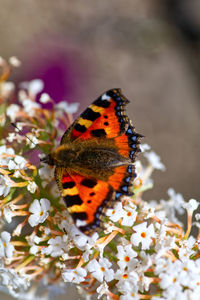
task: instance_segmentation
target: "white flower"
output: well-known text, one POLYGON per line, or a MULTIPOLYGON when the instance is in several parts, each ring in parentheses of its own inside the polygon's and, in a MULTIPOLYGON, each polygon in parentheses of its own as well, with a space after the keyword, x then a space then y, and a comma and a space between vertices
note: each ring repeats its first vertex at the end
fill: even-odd
POLYGON ((112 265, 108 259, 106 258, 100 258, 98 263, 96 259, 91 260, 88 264, 87 267, 88 271, 92 273, 92 276, 98 280, 98 281, 103 282, 103 278, 104 279, 108 282, 112 280, 113 280, 114 276, 114 271, 111 269, 110 268, 112 265))
POLYGON ((156 169, 160 170, 165 171, 166 168, 165 168, 164 164, 160 161, 160 157, 153 151, 149 151, 151 152, 145 152, 144 155, 147 159, 154 169, 156 169))
POLYGON ((40 168, 39 171, 39 175, 42 181, 42 186, 44 187, 50 182, 54 179, 54 170, 48 165, 46 164, 40 168))
POLYGON ((19 170, 15 170, 13 174, 13 177, 18 178, 22 177, 22 175, 19 170))
POLYGON ((151 283, 151 278, 148 278, 148 277, 144 275, 144 267, 140 275, 140 280, 138 284, 138 288, 140 291, 141 292, 148 291, 149 289, 149 287, 151 283))
POLYGON ((105 281, 96 289, 96 291, 98 294, 98 295, 97 299, 99 299, 105 294, 108 292, 108 286, 105 281))
POLYGON ((27 97, 27 93, 23 90, 19 90, 18 94, 18 98, 20 103, 24 103, 23 102, 27 97))
POLYGON ((144 201, 145 202, 141 203, 140 208, 140 212, 143 216, 144 213, 144 219, 148 219, 153 217, 154 215, 155 217, 155 207, 152 206, 152 203, 150 204, 144 201))
POLYGON ((26 89, 27 89, 29 94, 32 96, 34 96, 41 92, 44 88, 44 84, 42 80, 38 79, 34 79, 34 80, 24 82, 23 81, 20 85, 21 88, 26 89))
POLYGON ((156 259, 155 262, 155 274, 157 274, 157 275, 165 272, 170 264, 172 264, 171 260, 170 259, 161 257, 161 258, 156 259))
POLYGON ((196 215, 195 213, 195 218, 198 222, 200 219, 200 214, 198 213, 196 215))
POLYGON ((29 138, 26 138, 26 144, 31 146, 30 147, 32 150, 39 142, 36 136, 31 133, 27 133, 27 135, 25 135, 29 138))
POLYGON ((11 223, 13 214, 9 207, 7 206, 6 205, 3 209, 3 213, 5 220, 9 223, 11 223))
POLYGON ((47 248, 43 248, 41 252, 42 253, 47 255, 51 255, 53 257, 58 257, 63 255, 64 254, 64 250, 67 251, 67 245, 66 241, 63 240, 63 237, 59 236, 57 236, 57 237, 49 239, 48 242, 49 246, 47 248))
MULTIPOLYGON (((165 289, 164 289, 163 293, 164 299, 170 299, 175 300, 173 299, 182 300, 187 300, 189 299, 182 296, 185 294, 182 290, 182 288, 180 284, 175 282, 174 284, 165 289)), ((196 298, 195 300, 197 300, 196 298)))
POLYGON ((15 154, 14 150, 13 148, 9 148, 4 145, 2 146, 0 146, 0 156, 2 155, 9 155, 2 158, 0 157, 0 165, 5 165, 7 166, 9 162, 9 161, 13 158, 8 156, 11 155, 11 156, 15 154))
POLYGON ((35 193, 35 192, 37 188, 38 187, 34 181, 29 181, 29 183, 27 187, 27 190, 31 192, 29 193, 35 193))
POLYGON ((62 273, 62 277, 65 283, 66 282, 71 282, 79 284, 80 283, 84 281, 86 276, 87 276, 87 273, 85 269, 80 267, 79 267, 75 269, 65 269, 62 273))
POLYGON ((193 211, 197 209, 199 205, 199 202, 198 201, 194 199, 190 199, 189 202, 185 203, 182 204, 183 208, 184 208, 191 214, 193 214, 193 211))
POLYGON ((174 284, 178 290, 178 286, 179 288, 181 283, 180 280, 180 279, 178 275, 178 271, 173 268, 173 272, 162 273, 160 274, 159 275, 160 280, 161 278, 160 285, 162 289, 167 289, 169 287, 171 288, 174 284))
POLYGON ((11 143, 16 139, 18 135, 14 132, 10 132, 12 133, 8 133, 8 137, 6 138, 9 143, 11 143))
POLYGON ((14 248, 15 247, 11 244, 10 243, 11 236, 10 233, 9 233, 5 231, 4 230, 1 234, 0 243, 0 257, 4 257, 11 258, 13 254, 14 248))
POLYGON ((180 221, 177 219, 176 214, 176 210, 178 214, 184 214, 183 204, 185 203, 183 196, 179 193, 177 193, 171 188, 168 189, 168 194, 170 198, 168 201, 164 200, 161 200, 160 202, 163 208, 163 212, 165 212, 170 221, 176 224, 182 225, 180 221))
POLYGON ((1 86, 1 96, 6 98, 10 97, 13 92, 14 92, 15 88, 15 86, 13 82, 4 82, 1 86))
POLYGON ((45 104, 51 101, 51 100, 50 96, 46 93, 42 93, 42 94, 39 100, 41 103, 45 104))
POLYGON ((18 275, 16 270, 9 268, 0 267, 0 279, 1 285, 3 285, 4 290, 7 289, 12 296, 19 299, 23 299, 20 297, 19 298, 19 293, 22 292, 26 291, 30 285, 30 281, 27 277, 18 275))
POLYGON ((33 245, 31 246, 29 252, 30 250, 30 254, 36 255, 37 254, 39 249, 37 245, 33 245))
POLYGON ((146 270, 151 266, 152 266, 153 262, 152 259, 154 258, 150 255, 145 253, 145 251, 140 251, 140 255, 139 253, 141 259, 140 263, 137 267, 138 272, 144 273, 143 272, 146 270))
POLYGON ((41 198, 40 201, 36 199, 33 202, 30 206, 29 210, 32 214, 29 218, 28 220, 29 224, 33 227, 39 224, 39 223, 43 223, 49 215, 50 204, 49 200, 45 199, 46 198, 41 198))
POLYGON ((25 169, 25 167, 27 163, 27 162, 22 156, 16 155, 13 160, 10 160, 8 164, 8 168, 9 170, 18 169, 25 169))
POLYGON ((122 207, 122 203, 120 202, 118 202, 114 209, 107 209, 106 214, 108 216, 109 216, 111 221, 116 222, 120 220, 122 218, 126 216, 126 213, 122 207))
POLYGON ((29 235, 31 236, 27 236, 26 239, 29 245, 31 246, 29 251, 30 251, 31 254, 36 255, 38 253, 39 249, 39 247, 35 244, 39 244, 39 243, 44 240, 36 235, 29 235))
POLYGON ((17 118, 17 113, 19 112, 20 108, 19 106, 15 104, 12 104, 8 106, 6 112, 7 116, 11 119, 11 122, 15 122, 16 116, 17 118))
POLYGON ((156 240, 155 251, 157 252, 156 256, 156 260, 157 259, 162 256, 168 251, 171 249, 176 248, 176 245, 175 240, 176 240, 175 236, 167 236, 166 233, 166 229, 162 227, 164 227, 165 226, 161 226, 161 230, 157 233, 158 236, 156 240))
POLYGON ((33 79, 35 80, 32 80, 29 82, 28 91, 31 95, 36 95, 41 92, 44 88, 44 82, 42 80, 38 79, 33 79))
POLYGON ((14 67, 19 67, 21 65, 21 61, 15 56, 13 56, 9 58, 9 63, 14 67))
POLYGON ((35 113, 35 109, 37 109, 41 108, 40 104, 37 103, 27 98, 27 100, 26 98, 23 102, 24 110, 30 117, 33 117, 35 113))
POLYGON ((132 292, 126 292, 128 293, 123 293, 125 294, 120 296, 120 300, 140 300, 140 298, 136 293, 132 292))
POLYGON ((132 244, 129 244, 125 246, 119 245, 117 246, 117 250, 118 252, 116 256, 118 259, 117 263, 121 269, 125 269, 126 267, 130 267, 136 264, 137 260, 132 259, 138 256, 137 252, 132 249, 132 244))
POLYGON ((118 280, 118 282, 116 285, 119 291, 124 294, 125 292, 125 294, 130 292, 131 293, 137 293, 138 289, 139 276, 138 276, 137 272, 133 271, 127 272, 123 270, 120 269, 119 268, 115 274, 114 278, 118 280))
POLYGON ((167 191, 170 198, 168 201, 164 201, 166 202, 170 202, 171 206, 175 207, 175 208, 179 214, 183 214, 184 212, 184 210, 182 208, 185 202, 184 198, 183 197, 180 193, 176 193, 174 189, 170 188, 169 187, 168 191, 167 191))
POLYGON ((145 152, 151 149, 150 144, 149 146, 146 142, 145 144, 141 144, 140 147, 141 152, 145 152))
POLYGON ((63 101, 59 102, 56 106, 57 110, 60 110, 65 112, 69 114, 73 114, 77 112, 79 105, 79 103, 72 103, 70 104, 66 101, 63 101))
POLYGON ((4 196, 5 197, 9 194, 10 188, 10 183, 5 176, 1 175, 0 176, 0 196, 4 196))
POLYGON ((149 249, 150 246, 152 242, 152 238, 156 237, 155 236, 155 233, 153 224, 150 224, 148 228, 147 226, 147 222, 144 222, 135 226, 133 226, 133 230, 137 232, 135 233, 133 233, 131 237, 131 241, 134 246, 139 246, 140 242, 143 250, 149 249))
POLYGON ((137 216, 136 205, 135 205, 131 202, 129 202, 124 208, 124 216, 123 216, 121 224, 124 226, 131 226, 133 225, 135 221, 137 216))

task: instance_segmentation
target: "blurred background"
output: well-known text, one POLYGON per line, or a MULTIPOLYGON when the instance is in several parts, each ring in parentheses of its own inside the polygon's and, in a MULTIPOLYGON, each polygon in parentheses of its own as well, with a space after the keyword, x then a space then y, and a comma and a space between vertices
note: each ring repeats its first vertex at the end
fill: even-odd
MULTIPOLYGON (((133 121, 137 131, 145 136, 143 142, 150 144, 153 150, 159 154, 167 169, 164 173, 156 171, 154 175, 155 188, 144 195, 146 200, 152 200, 167 199, 167 188, 172 187, 178 192, 182 193, 186 200, 193 198, 200 199, 200 178, 199 174, 200 164, 199 156, 200 152, 200 0, 109 0, 94 1, 94 0, 77 1, 61 0, 54 1, 46 0, 1 0, 0 17, 0 56, 7 58, 14 55, 21 60, 23 65, 12 74, 12 80, 18 83, 22 81, 37 78, 43 79, 45 83, 45 90, 57 101, 63 100, 80 102, 79 113, 96 98, 107 89, 119 87, 131 102, 128 107, 128 115, 133 121)), ((0 294, 2 300, 12 298, 0 294)), ((58 299, 66 299, 66 296, 58 299)))

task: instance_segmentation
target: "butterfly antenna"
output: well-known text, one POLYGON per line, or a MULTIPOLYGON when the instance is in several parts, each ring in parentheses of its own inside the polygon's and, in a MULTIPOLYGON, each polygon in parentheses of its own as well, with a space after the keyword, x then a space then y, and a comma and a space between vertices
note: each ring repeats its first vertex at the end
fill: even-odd
POLYGON ((22 131, 22 130, 19 129, 16 125, 16 124, 11 122, 11 125, 18 130, 18 132, 23 134, 28 140, 37 147, 38 145, 31 140, 25 133, 24 135, 22 131))

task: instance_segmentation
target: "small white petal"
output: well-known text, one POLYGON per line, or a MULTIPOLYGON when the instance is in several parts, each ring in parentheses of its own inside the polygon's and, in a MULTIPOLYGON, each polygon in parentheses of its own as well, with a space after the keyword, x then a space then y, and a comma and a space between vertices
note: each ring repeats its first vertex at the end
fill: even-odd
POLYGON ((43 81, 39 79, 35 79, 35 80, 30 81, 28 88, 29 93, 35 95, 36 95, 41 92, 44 88, 44 83, 43 81))
POLYGON ((46 93, 43 93, 40 98, 39 101, 44 104, 45 104, 51 101, 51 100, 50 96, 46 93))
POLYGON ((190 212, 190 213, 194 213, 192 212, 197 209, 199 205, 199 202, 198 201, 194 199, 190 199, 189 202, 185 203, 182 204, 183 208, 184 208, 190 212))

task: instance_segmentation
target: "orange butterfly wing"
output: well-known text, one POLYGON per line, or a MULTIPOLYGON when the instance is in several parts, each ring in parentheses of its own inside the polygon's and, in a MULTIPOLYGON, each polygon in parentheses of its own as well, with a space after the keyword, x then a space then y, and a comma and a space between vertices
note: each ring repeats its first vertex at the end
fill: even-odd
POLYGON ((91 234, 95 228, 100 227, 102 213, 112 199, 113 191, 112 187, 104 181, 93 178, 88 178, 82 175, 78 174, 74 172, 69 173, 63 168, 56 168, 56 176, 62 178, 59 182, 59 186, 62 191, 62 195, 68 210, 72 217, 78 229, 86 234, 91 234))
POLYGON ((112 200, 117 200, 124 195, 132 195, 133 181, 135 175, 133 163, 135 160, 136 154, 140 151, 139 147, 141 135, 136 133, 134 128, 130 120, 125 113, 125 105, 129 102, 121 93, 121 89, 114 89, 106 92, 90 105, 70 127, 65 133, 61 140, 61 144, 66 144, 71 143, 75 140, 85 141, 93 139, 97 139, 103 144, 105 140, 109 139, 113 142, 116 152, 122 156, 130 160, 130 164, 121 165, 111 169, 111 175, 103 181, 94 177, 91 178, 70 170, 57 167, 55 175, 69 212, 72 216, 78 228, 88 235, 94 228, 99 227, 102 209, 107 207, 112 200), (89 186, 83 184, 90 181, 97 184, 89 186))

